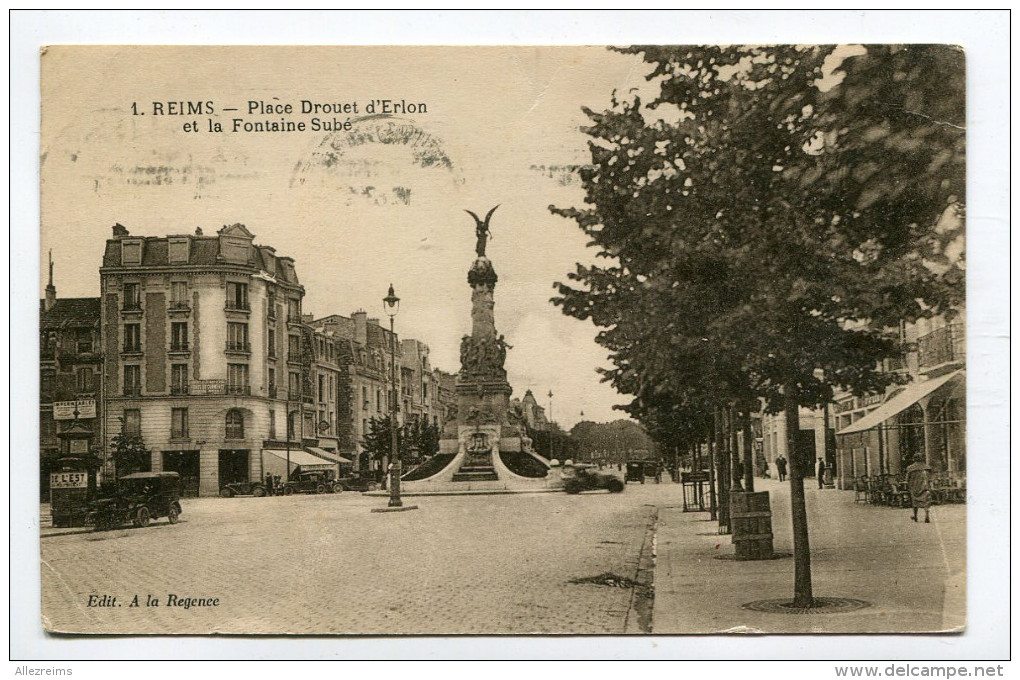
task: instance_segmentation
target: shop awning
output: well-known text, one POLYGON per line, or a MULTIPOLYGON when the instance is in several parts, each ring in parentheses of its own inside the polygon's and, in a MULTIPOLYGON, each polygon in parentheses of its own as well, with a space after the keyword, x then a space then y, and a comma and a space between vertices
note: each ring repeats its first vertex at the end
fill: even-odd
POLYGON ((352 461, 339 455, 318 447, 306 447, 306 451, 335 464, 343 463, 351 465, 352 461))
POLYGON ((910 384, 902 391, 891 398, 876 409, 837 433, 837 435, 847 435, 872 429, 911 406, 940 387, 957 378, 962 379, 965 371, 960 370, 936 378, 917 383, 910 384))
MULTIPOLYGON (((289 453, 289 459, 292 466, 296 465, 301 467, 303 471, 316 470, 326 470, 335 469, 336 463, 332 463, 301 449, 292 449, 289 453)), ((288 460, 288 453, 284 450, 272 450, 264 449, 264 452, 272 455, 284 461, 288 460)))

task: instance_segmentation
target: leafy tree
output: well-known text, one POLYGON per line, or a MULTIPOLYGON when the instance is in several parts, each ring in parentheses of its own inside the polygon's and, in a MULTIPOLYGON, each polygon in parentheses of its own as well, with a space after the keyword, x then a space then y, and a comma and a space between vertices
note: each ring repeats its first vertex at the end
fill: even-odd
MULTIPOLYGON (((413 419, 409 422, 397 428, 397 436, 398 454, 403 462, 412 463, 435 455, 439 450, 440 432, 438 427, 428 423, 423 419, 413 419)), ((388 461, 391 454, 392 437, 390 427, 390 415, 369 419, 369 429, 364 438, 366 451, 374 461, 388 461)))
POLYGON ((151 466, 151 454, 140 435, 133 435, 120 433, 111 438, 115 468, 119 476, 136 472, 149 470, 151 466))
POLYGON ((628 409, 660 435, 680 417, 694 420, 687 429, 693 435, 716 406, 743 405, 762 397, 769 411, 786 411, 792 467, 791 488, 795 555, 794 604, 812 606, 810 558, 801 465, 796 447, 797 409, 829 401, 835 387, 859 394, 880 391, 895 378, 878 370, 879 361, 899 351, 890 329, 900 321, 946 312, 961 298, 962 264, 946 254, 954 235, 934 228, 936 220, 962 197, 962 130, 942 123, 962 120, 962 91, 934 87, 941 74, 924 67, 955 62, 936 47, 870 49, 864 58, 847 59, 845 82, 825 92, 827 61, 840 58, 834 47, 768 47, 633 47, 622 51, 642 54, 660 91, 652 101, 613 99, 612 109, 598 113, 589 110, 592 164, 580 171, 587 208, 550 209, 577 222, 608 265, 578 266, 553 300, 569 316, 591 320, 602 329, 596 339, 609 350, 614 367, 604 375, 620 392, 636 396, 628 409))

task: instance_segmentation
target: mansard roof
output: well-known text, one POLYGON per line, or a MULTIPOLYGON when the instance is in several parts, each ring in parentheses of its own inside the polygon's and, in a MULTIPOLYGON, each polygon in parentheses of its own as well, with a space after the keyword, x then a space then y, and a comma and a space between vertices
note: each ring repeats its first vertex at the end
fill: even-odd
POLYGON ((101 301, 99 297, 89 298, 65 298, 57 299, 50 310, 41 312, 40 319, 40 330, 57 330, 63 328, 98 328, 101 314, 101 301))

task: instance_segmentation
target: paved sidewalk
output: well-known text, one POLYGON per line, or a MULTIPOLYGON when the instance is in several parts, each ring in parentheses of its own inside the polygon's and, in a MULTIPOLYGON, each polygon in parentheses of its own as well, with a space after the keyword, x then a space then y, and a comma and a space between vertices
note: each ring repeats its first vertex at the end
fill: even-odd
MULTIPOLYGON (((717 523, 708 521, 708 513, 683 513, 679 505, 660 509, 657 533, 653 630, 654 634, 730 632, 756 633, 851 632, 855 633, 961 631, 965 621, 965 589, 966 514, 964 505, 933 506, 931 524, 911 522, 910 510, 853 503, 853 493, 835 490, 818 490, 810 478, 805 483, 812 562, 814 596, 851 598, 868 601, 872 606, 852 612, 795 614, 758 612, 740 608, 747 602, 770 599, 793 599, 794 563, 792 557, 765 561, 740 562, 715 558, 735 553, 730 536, 706 535, 716 530, 717 523)), ((756 491, 770 491, 775 551, 792 553, 792 529, 788 483, 756 479, 756 491)))

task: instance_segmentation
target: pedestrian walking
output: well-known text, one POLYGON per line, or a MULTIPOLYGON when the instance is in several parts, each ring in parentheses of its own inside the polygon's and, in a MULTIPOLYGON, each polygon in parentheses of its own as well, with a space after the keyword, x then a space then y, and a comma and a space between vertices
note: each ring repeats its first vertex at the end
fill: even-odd
POLYGON ((781 453, 775 460, 776 469, 778 473, 779 481, 785 481, 787 473, 787 460, 781 453))
POLYGON ((918 508, 924 508, 925 514, 925 523, 930 523, 929 508, 931 501, 931 489, 930 476, 931 468, 925 463, 923 454, 918 454, 907 468, 906 473, 906 482, 911 497, 912 513, 912 521, 918 522, 918 508))
POLYGON ((824 485, 823 480, 825 468, 825 464, 823 458, 819 457, 816 468, 818 489, 822 489, 824 485))
POLYGON ((267 492, 269 496, 274 496, 274 490, 273 477, 271 473, 267 473, 265 476, 265 484, 267 492))

